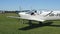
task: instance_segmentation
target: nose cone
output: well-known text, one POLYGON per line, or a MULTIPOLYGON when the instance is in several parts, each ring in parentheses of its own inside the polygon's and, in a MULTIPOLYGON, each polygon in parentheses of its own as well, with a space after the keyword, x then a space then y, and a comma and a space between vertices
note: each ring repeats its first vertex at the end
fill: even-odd
POLYGON ((20 12, 19 15, 24 15, 26 13, 24 12, 20 12))
POLYGON ((26 12, 20 12, 19 15, 21 16, 25 16, 26 12))

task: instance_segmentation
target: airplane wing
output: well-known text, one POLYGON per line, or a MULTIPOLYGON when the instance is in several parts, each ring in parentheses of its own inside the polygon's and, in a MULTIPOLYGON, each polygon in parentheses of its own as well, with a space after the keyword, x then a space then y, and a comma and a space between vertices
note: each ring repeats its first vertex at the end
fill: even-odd
POLYGON ((31 20, 35 21, 39 21, 44 22, 45 20, 35 18, 31 18, 21 17, 11 16, 7 16, 8 18, 12 18, 23 19, 31 20))
POLYGON ((11 16, 6 16, 9 18, 19 18, 21 17, 11 16))

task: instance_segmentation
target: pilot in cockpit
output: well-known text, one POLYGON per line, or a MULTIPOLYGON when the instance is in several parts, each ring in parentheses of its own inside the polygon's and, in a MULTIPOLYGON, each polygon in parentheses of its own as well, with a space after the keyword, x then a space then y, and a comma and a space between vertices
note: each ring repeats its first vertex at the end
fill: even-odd
POLYGON ((35 11, 30 14, 32 15, 36 15, 37 11, 35 11))

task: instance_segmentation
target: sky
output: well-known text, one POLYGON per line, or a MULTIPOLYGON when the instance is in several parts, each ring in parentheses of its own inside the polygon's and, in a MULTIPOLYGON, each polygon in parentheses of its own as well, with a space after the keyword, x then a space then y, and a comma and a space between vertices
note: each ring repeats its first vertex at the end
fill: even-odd
POLYGON ((0 0, 0 10, 24 10, 37 9, 49 9, 47 10, 52 9, 59 9, 60 11, 60 0, 0 0))

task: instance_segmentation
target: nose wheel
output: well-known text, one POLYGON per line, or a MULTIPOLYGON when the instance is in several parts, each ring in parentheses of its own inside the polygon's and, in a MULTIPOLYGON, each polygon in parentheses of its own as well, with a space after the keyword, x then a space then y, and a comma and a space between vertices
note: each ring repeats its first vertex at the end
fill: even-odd
POLYGON ((43 22, 39 22, 39 24, 43 24, 43 22))
POLYGON ((29 26, 32 26, 32 20, 29 20, 29 26))

